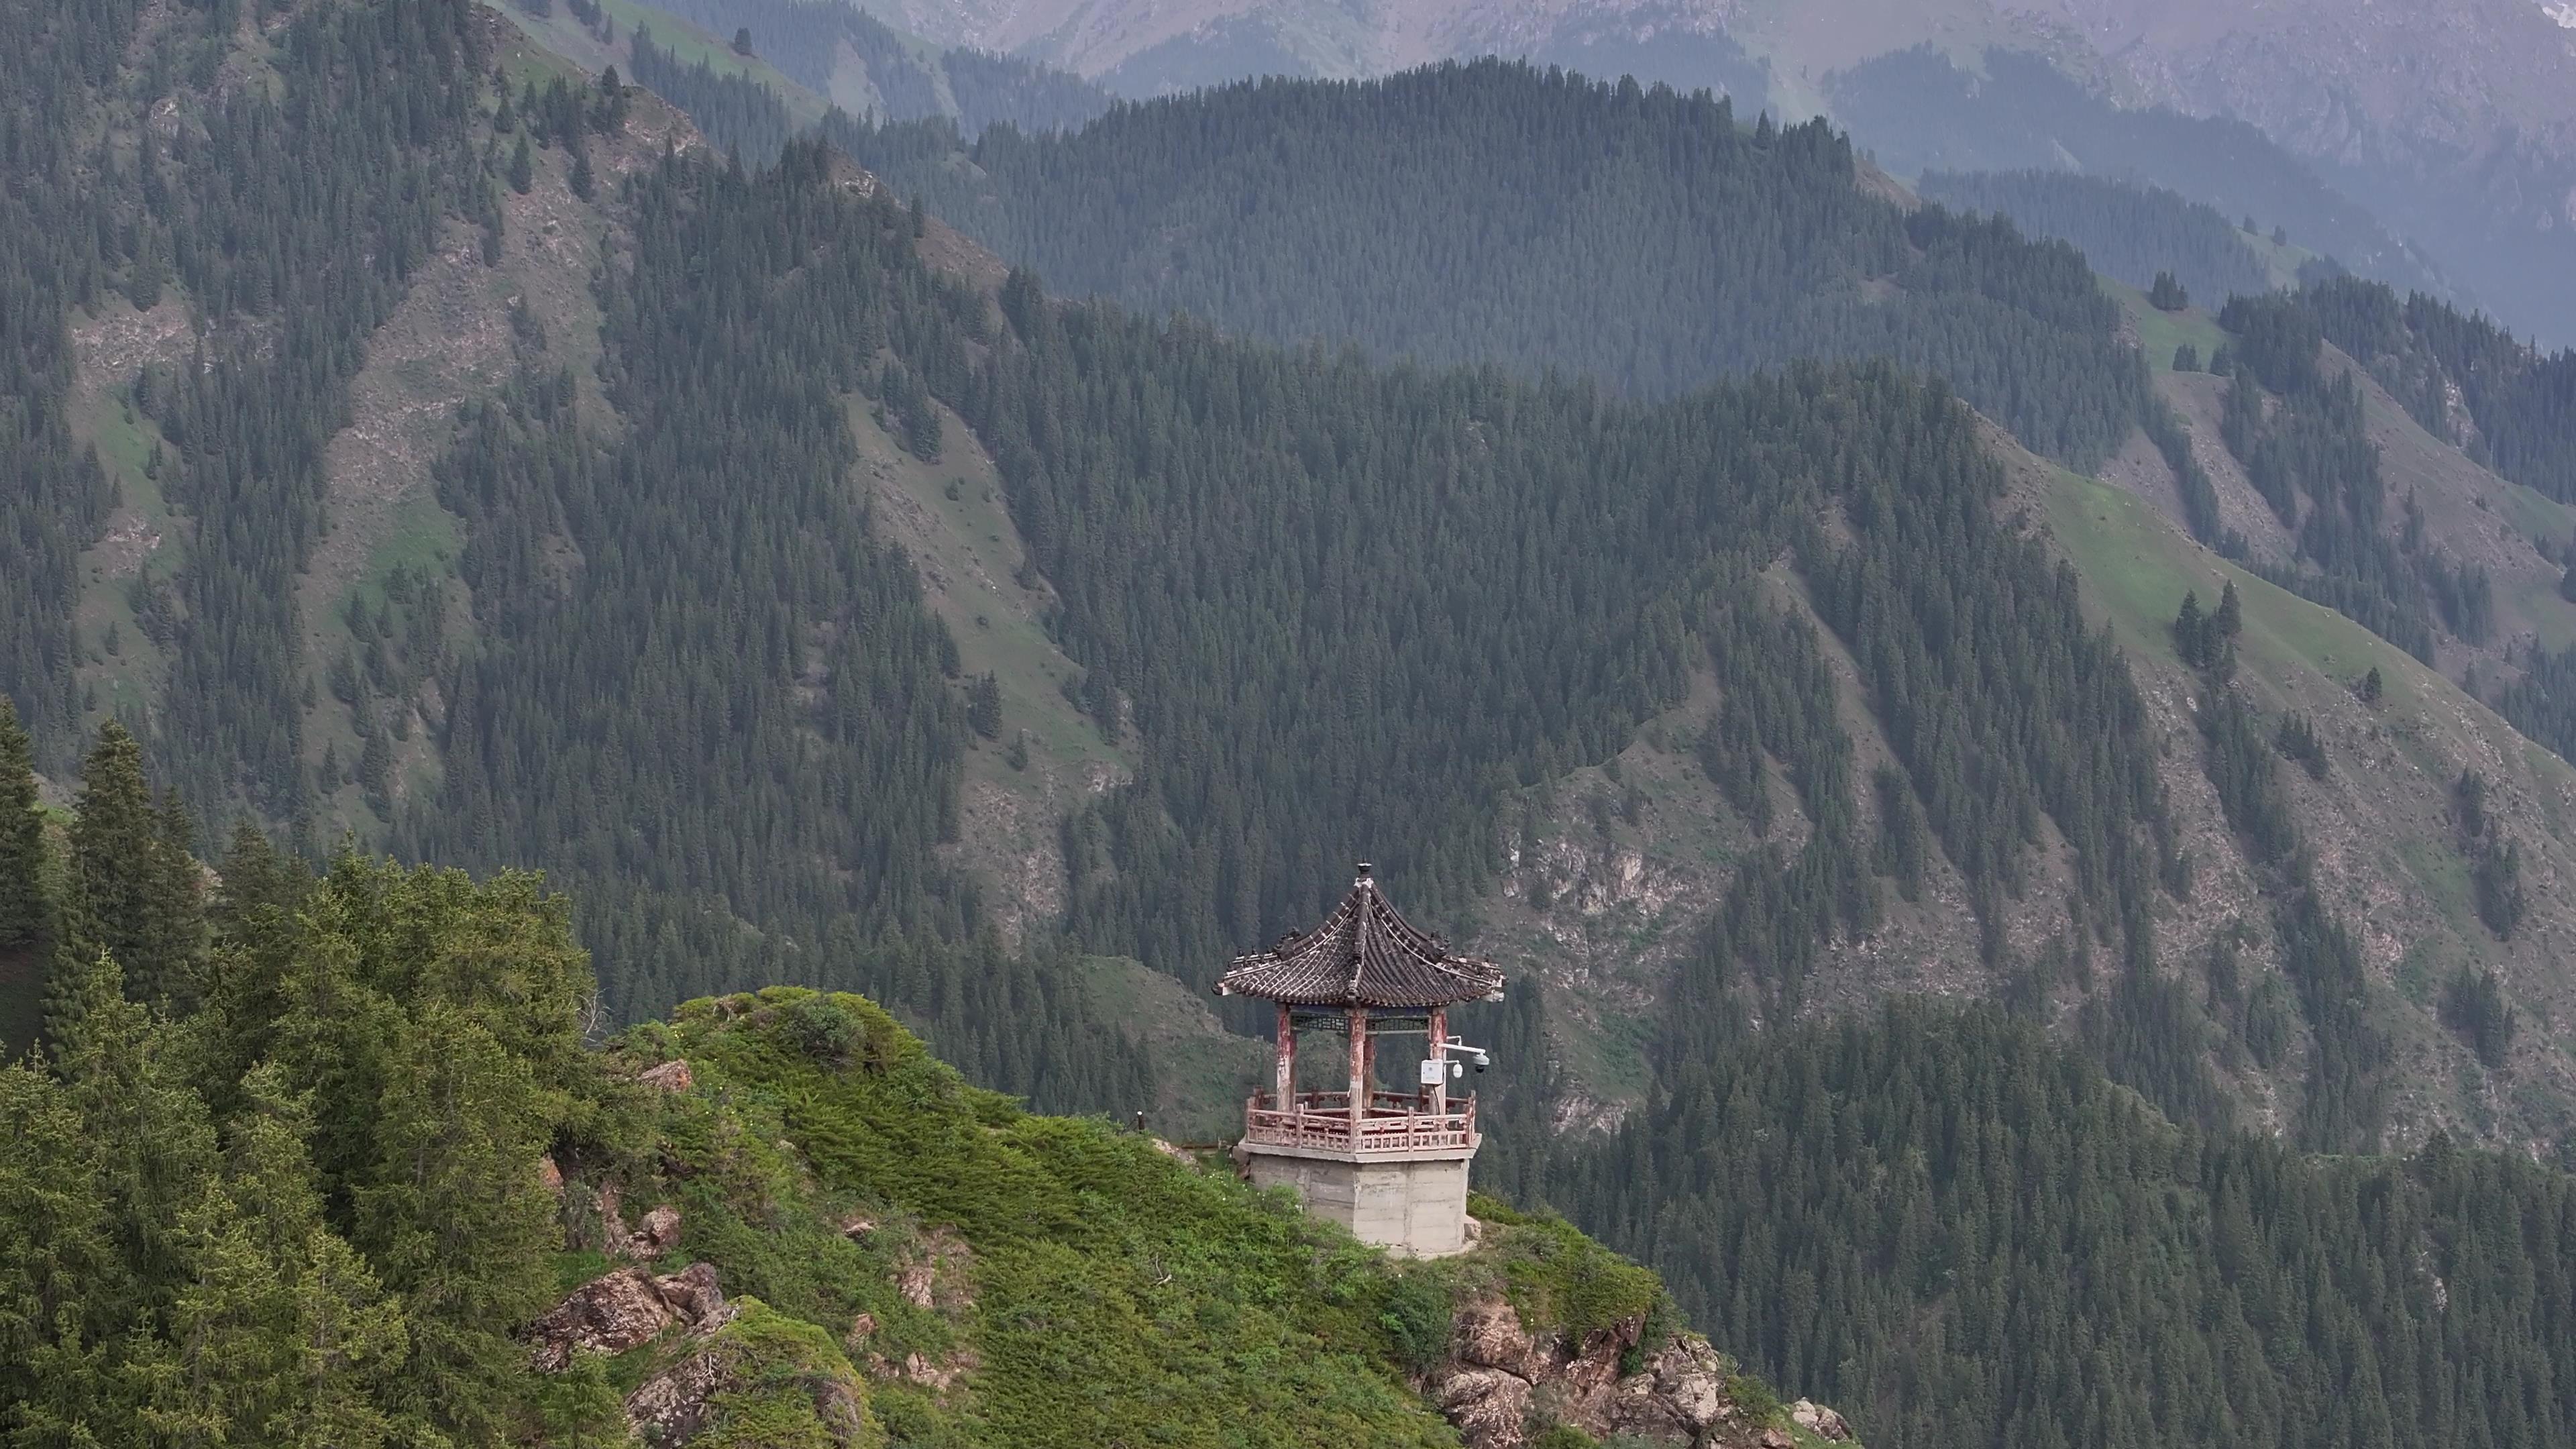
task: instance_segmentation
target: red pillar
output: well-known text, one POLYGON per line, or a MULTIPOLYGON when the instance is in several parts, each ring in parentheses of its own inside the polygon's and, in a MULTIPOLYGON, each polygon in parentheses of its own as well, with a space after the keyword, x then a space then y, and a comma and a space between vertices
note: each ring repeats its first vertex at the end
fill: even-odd
POLYGON ((1277 1015, 1274 1109, 1282 1111, 1294 1110, 1294 1073, 1295 1039, 1291 1007, 1280 1003, 1277 1015))
POLYGON ((1352 1135, 1357 1138, 1365 1112, 1367 1089, 1367 1070, 1370 1045, 1367 1028, 1367 1014, 1363 1008, 1351 1008, 1349 1012, 1349 1112, 1352 1135))
POLYGON ((1439 1065, 1440 1075, 1438 1081, 1427 1088, 1428 1108, 1435 1115, 1446 1114, 1447 1059, 1445 1053, 1445 1008, 1433 1008, 1429 1015, 1427 1059, 1439 1065))

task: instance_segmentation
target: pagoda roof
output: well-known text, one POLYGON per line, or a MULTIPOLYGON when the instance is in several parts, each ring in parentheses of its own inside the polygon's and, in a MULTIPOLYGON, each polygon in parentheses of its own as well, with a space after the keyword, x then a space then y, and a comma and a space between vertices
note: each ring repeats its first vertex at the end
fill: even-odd
POLYGON ((1469 1001, 1502 999, 1503 975, 1491 961, 1452 953, 1444 940, 1414 928, 1387 901, 1364 862, 1349 894, 1322 923, 1307 933, 1286 935, 1270 950, 1235 957, 1216 985, 1217 994, 1246 996, 1292 1006, 1327 1008, 1429 1009, 1469 1001))

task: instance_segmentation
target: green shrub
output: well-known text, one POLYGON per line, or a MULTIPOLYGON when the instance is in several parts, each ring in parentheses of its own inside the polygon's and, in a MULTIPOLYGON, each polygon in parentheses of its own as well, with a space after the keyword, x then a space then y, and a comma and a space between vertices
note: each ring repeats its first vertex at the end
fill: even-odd
POLYGON ((1735 1374, 1728 1380, 1728 1394, 1741 1411, 1747 1422, 1756 1425, 1770 1424, 1781 1415, 1782 1405, 1769 1385, 1760 1378, 1750 1374, 1735 1374))
POLYGON ((1454 1320, 1450 1291, 1445 1281, 1429 1269, 1419 1269, 1398 1276, 1389 1286, 1380 1320, 1386 1331, 1394 1359, 1415 1375, 1426 1373, 1446 1354, 1454 1320))

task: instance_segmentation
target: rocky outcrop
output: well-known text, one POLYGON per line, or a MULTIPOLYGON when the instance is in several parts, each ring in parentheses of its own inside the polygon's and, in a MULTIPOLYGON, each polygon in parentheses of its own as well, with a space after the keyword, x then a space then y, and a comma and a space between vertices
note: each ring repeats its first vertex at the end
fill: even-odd
POLYGON ((923 1233, 917 1247, 906 1255, 895 1271, 895 1283, 900 1296, 917 1308, 954 1312, 971 1305, 972 1249, 954 1229, 939 1226, 923 1233))
POLYGON ((1793 1422, 1810 1433, 1832 1442, 1845 1442, 1854 1438, 1850 1426, 1838 1412, 1805 1399, 1801 1399, 1791 1406, 1790 1412, 1793 1422))
POLYGON ((623 1402, 629 1426, 638 1441, 667 1448, 688 1444, 706 1430, 722 1443, 788 1443, 852 1449, 884 1442, 868 1413, 862 1384, 847 1362, 817 1330, 769 1311, 755 1299, 746 1299, 740 1314, 637 1387, 623 1402), (745 1437, 744 1413, 758 1417, 757 1437, 745 1437))
POLYGON ((649 1262, 679 1245, 680 1217, 677 1208, 664 1203, 646 1213, 635 1232, 626 1236, 618 1248, 619 1255, 640 1262, 649 1262))
MULTIPOLYGON (((1729 1364, 1698 1334, 1678 1334, 1640 1355, 1644 1321, 1632 1319, 1573 1338, 1531 1334, 1508 1302, 1490 1297, 1477 1300, 1456 1314, 1449 1356, 1427 1376, 1424 1388, 1471 1449, 1521 1449, 1541 1428, 1562 1422, 1603 1440, 1614 1436, 1707 1449, 1768 1449, 1773 1435, 1784 1445, 1791 1441, 1779 1426, 1751 1422, 1729 1392, 1729 1364)), ((1799 1408, 1817 1416, 1795 1420, 1822 1438, 1849 1438, 1849 1430, 1837 1413, 1802 1401, 1799 1408)))
POLYGON ((734 1312, 720 1291, 714 1266, 701 1262, 669 1276, 651 1277, 633 1268, 610 1273, 578 1288, 536 1320, 530 1330, 532 1364, 542 1372, 559 1372, 570 1366, 577 1351, 616 1355, 649 1342, 676 1323, 685 1323, 698 1333, 711 1333, 731 1321, 734 1312))
POLYGON ((531 1361, 541 1372, 559 1372, 568 1367, 578 1350, 615 1355, 652 1340, 673 1322, 675 1315, 640 1272, 614 1272, 577 1289, 533 1323, 531 1361))
MULTIPOLYGON (((893 1281, 898 1294, 913 1307, 936 1312, 956 1324, 974 1304, 971 1277, 972 1249, 954 1229, 940 1226, 929 1230, 898 1259, 893 1281)), ((874 1314, 859 1314, 842 1342, 873 1379, 898 1379, 944 1394, 980 1365, 980 1357, 961 1340, 945 1352, 933 1356, 910 1350, 897 1359, 873 1350, 873 1338, 878 1326, 874 1314)))
POLYGON ((685 1059, 675 1059, 657 1065, 640 1073, 637 1079, 640 1083, 667 1092, 687 1092, 693 1084, 691 1068, 685 1059))

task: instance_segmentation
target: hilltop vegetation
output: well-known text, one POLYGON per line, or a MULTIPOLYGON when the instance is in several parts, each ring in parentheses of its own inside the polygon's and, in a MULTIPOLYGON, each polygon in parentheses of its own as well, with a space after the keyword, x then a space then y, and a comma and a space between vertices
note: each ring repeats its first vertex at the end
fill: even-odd
POLYGON ((2095 271, 2144 291, 2163 273, 2178 281, 2186 293, 2213 311, 2233 295, 2262 293, 2285 279, 2275 278, 2247 232, 2206 204, 2189 202, 2172 191, 2072 173, 2035 171, 1999 172, 1925 172, 1915 186, 1924 199, 1965 211, 2004 215, 2029 235, 2063 240, 2079 248, 2095 271))

